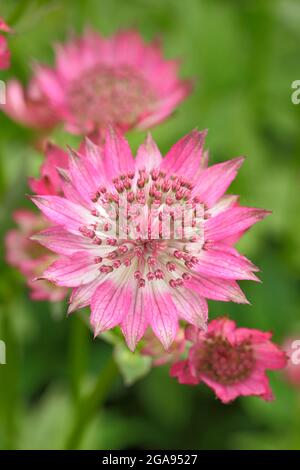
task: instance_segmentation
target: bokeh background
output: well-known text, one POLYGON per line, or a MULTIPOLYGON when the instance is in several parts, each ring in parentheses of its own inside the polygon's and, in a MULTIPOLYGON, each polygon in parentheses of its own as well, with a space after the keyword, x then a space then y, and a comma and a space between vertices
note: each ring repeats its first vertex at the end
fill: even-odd
MULTIPOLYGON (((72 32, 80 33, 87 24, 106 35, 112 34, 119 28, 136 27, 147 41, 158 35, 163 41, 166 57, 182 57, 182 77, 195 77, 195 91, 169 120, 152 131, 163 153, 178 139, 195 127, 209 129, 207 145, 214 163, 245 154, 247 159, 231 189, 240 194, 242 204, 272 209, 273 215, 252 229, 239 244, 239 249, 261 267, 262 284, 242 282, 242 286, 251 302, 250 306, 210 302, 210 318, 228 313, 242 326, 272 330, 276 341, 281 342, 289 335, 300 335, 300 107, 291 103, 291 83, 300 78, 300 4, 298 0, 125 0, 0 0, 0 14, 15 27, 16 34, 11 37, 12 68, 0 77, 5 80, 14 76, 26 82, 31 74, 33 60, 51 64, 53 60, 52 44, 65 39, 72 32)), ((0 258, 0 338, 7 344, 7 365, 0 365, 0 449, 59 449, 64 447, 69 430, 80 405, 79 396, 96 380, 111 352, 112 345, 100 340, 94 340, 80 315, 66 319, 66 303, 31 302, 21 274, 5 263, 5 249, 1 244, 0 258)), ((272 375, 271 381, 276 397, 274 402, 266 403, 256 398, 241 398, 226 407, 216 400, 211 391, 203 386, 195 387, 181 386, 168 376, 168 367, 153 370, 129 387, 117 377, 101 406, 89 418, 86 431, 78 445, 81 449, 300 449, 300 389, 292 388, 279 373, 272 375)), ((14 123, 0 112, 0 223, 1 243, 7 230, 13 227, 12 212, 19 207, 32 207, 26 196, 28 175, 36 175, 43 157, 33 146, 34 134, 14 123)), ((52 139, 63 146, 77 144, 78 139, 58 129, 52 139)), ((134 150, 144 137, 141 133, 129 133, 128 137, 134 150)), ((130 371, 132 358, 125 357, 130 371)))

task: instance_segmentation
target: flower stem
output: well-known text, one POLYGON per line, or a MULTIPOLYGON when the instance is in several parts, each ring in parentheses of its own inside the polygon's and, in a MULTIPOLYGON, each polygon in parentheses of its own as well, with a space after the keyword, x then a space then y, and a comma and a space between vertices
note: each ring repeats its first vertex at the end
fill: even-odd
POLYGON ((70 450, 74 450, 78 448, 88 425, 98 407, 103 403, 118 372, 117 366, 112 357, 111 357, 102 369, 91 393, 82 398, 81 402, 78 405, 71 431, 68 436, 65 445, 65 449, 70 450))

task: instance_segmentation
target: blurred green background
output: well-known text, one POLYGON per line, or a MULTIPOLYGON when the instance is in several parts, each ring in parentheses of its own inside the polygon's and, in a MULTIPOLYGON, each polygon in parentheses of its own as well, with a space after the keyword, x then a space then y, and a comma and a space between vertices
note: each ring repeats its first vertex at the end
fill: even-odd
MULTIPOLYGON (((48 0, 0 0, 0 13, 7 21, 11 18, 16 34, 11 36, 12 68, 0 76, 4 80, 15 76, 25 82, 30 78, 32 61, 53 62, 52 44, 63 40, 73 31, 80 33, 87 24, 106 35, 112 34, 119 28, 136 27, 147 41, 158 35, 162 37, 166 56, 183 58, 182 76, 196 78, 195 91, 169 120, 152 131, 163 153, 184 134, 196 127, 209 129, 207 145, 214 163, 241 155, 248 157, 230 191, 240 194, 242 204, 272 209, 273 215, 252 229, 239 244, 240 251, 252 259, 261 269, 262 284, 242 282, 242 286, 252 306, 210 302, 210 316, 229 314, 242 326, 273 330, 275 341, 280 342, 289 334, 300 335, 300 165, 300 107, 291 103, 291 83, 300 78, 300 2, 296 0, 163 0, 48 0)), ((95 341, 79 315, 66 319, 66 305, 30 301, 23 279, 18 272, 5 264, 5 253, 2 245, 0 283, 0 338, 7 344, 7 365, 0 365, 0 449, 58 449, 64 447, 67 436, 80 408, 80 394, 88 390, 98 376, 111 352, 111 346, 100 340, 95 341)), ((168 367, 155 369, 131 386, 125 386, 120 377, 116 379, 104 402, 90 418, 78 447, 84 449, 193 449, 300 449, 300 390, 292 389, 278 373, 272 375, 272 384, 277 400, 269 404, 254 398, 242 398, 224 407, 205 386, 194 387, 181 386, 168 376, 168 367)), ((12 225, 11 214, 15 208, 32 206, 25 196, 27 175, 37 175, 42 156, 32 148, 33 134, 17 125, 0 112, 0 175, 1 239, 12 225)), ((52 138, 61 145, 76 144, 79 140, 58 129, 52 138)), ((135 132, 127 135, 134 150, 143 139, 144 135, 135 132)))

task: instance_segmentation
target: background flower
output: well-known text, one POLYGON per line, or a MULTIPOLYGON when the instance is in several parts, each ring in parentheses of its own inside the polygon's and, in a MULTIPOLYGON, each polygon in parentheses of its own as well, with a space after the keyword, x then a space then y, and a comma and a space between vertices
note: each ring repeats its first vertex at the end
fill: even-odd
MULTIPOLYGON (((67 294, 67 289, 55 286, 50 282, 43 280, 36 280, 42 275, 43 271, 51 265, 57 257, 54 254, 33 240, 33 236, 39 231, 50 227, 49 223, 45 217, 32 211, 20 209, 14 212, 13 218, 17 225, 17 228, 11 229, 6 235, 6 257, 7 263, 17 268, 25 278, 30 289, 30 295, 33 300, 48 300, 54 302, 62 300, 67 294)), ((67 155, 61 149, 50 143, 47 144, 45 160, 41 166, 39 179, 29 178, 29 185, 33 191, 37 191, 41 194, 61 194, 62 190, 60 178, 57 171, 58 168, 65 168, 67 165, 67 155)))
POLYGON ((239 396, 255 395, 265 400, 272 400, 273 396, 266 373, 267 369, 275 370, 284 368, 287 363, 286 354, 270 341, 271 334, 252 329, 242 328, 236 328, 235 322, 226 318, 220 318, 210 322, 206 332, 199 331, 194 327, 188 327, 186 331, 186 339, 192 342, 192 346, 189 351, 188 359, 177 362, 171 368, 171 376, 177 377, 180 383, 194 385, 203 382, 214 390, 217 397, 224 403, 228 403, 239 396))
POLYGON ((55 67, 36 66, 33 78, 29 86, 28 91, 24 91, 18 81, 13 81, 8 84, 8 103, 3 109, 13 118, 27 125, 40 128, 48 128, 60 121, 64 123, 68 131, 80 134, 97 134, 110 122, 124 131, 137 127, 143 129, 153 126, 170 115, 191 90, 191 82, 178 79, 178 61, 164 60, 160 44, 157 41, 146 45, 138 32, 133 30, 120 32, 109 38, 102 37, 99 33, 90 31, 77 39, 72 39, 67 44, 56 46, 56 62, 55 67))

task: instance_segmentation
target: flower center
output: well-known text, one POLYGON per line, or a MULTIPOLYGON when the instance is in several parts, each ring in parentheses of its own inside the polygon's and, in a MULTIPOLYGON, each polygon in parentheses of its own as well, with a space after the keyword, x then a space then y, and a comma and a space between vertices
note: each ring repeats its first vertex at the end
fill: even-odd
POLYGON ((182 286, 186 280, 190 279, 192 271, 199 261, 199 256, 203 248, 203 221, 206 216, 204 206, 200 202, 198 197, 192 195, 193 186, 185 178, 174 175, 168 176, 157 168, 149 172, 143 170, 121 175, 113 180, 110 187, 101 187, 91 197, 94 206, 91 212, 94 217, 95 222, 89 226, 83 226, 79 227, 80 232, 99 246, 99 256, 95 258, 95 262, 99 264, 100 273, 108 274, 122 266, 132 270, 132 274, 139 287, 143 287, 150 281, 163 280, 173 288, 182 286))
POLYGON ((127 128, 135 124, 140 115, 145 114, 150 110, 156 100, 155 95, 148 82, 133 68, 127 65, 123 65, 115 67, 99 64, 83 74, 81 77, 73 82, 69 91, 69 104, 71 112, 82 126, 86 122, 98 125, 104 125, 110 123, 115 123, 122 127, 127 128))
POLYGON ((244 341, 237 345, 232 345, 225 339, 220 336, 216 337, 212 336, 205 341, 205 346, 199 349, 198 366, 198 370, 217 382, 226 385, 232 385, 247 379, 251 373, 255 365, 255 360, 250 341, 244 341))

